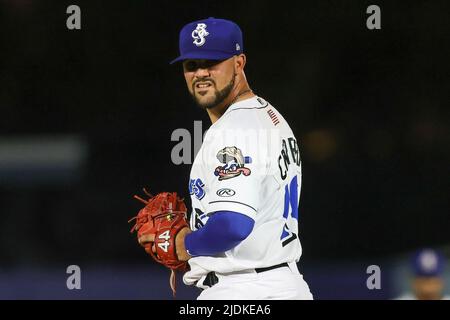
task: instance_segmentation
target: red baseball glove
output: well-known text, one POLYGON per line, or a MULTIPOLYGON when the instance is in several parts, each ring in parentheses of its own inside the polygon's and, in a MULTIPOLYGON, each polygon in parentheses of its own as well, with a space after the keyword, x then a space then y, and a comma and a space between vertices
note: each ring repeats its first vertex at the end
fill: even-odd
POLYGON ((162 192, 155 196, 151 195, 144 190, 149 199, 145 200, 135 195, 134 197, 144 203, 145 207, 141 209, 136 217, 132 218, 129 222, 136 220, 135 224, 131 230, 131 232, 137 231, 137 235, 138 239, 145 235, 154 235, 154 241, 145 243, 144 247, 146 252, 151 255, 153 259, 162 264, 171 270, 170 283, 174 296, 176 292, 176 278, 175 271, 180 270, 185 271, 187 267, 187 262, 178 260, 175 243, 175 239, 179 231, 188 226, 186 215, 187 210, 183 199, 180 199, 175 192, 162 192))

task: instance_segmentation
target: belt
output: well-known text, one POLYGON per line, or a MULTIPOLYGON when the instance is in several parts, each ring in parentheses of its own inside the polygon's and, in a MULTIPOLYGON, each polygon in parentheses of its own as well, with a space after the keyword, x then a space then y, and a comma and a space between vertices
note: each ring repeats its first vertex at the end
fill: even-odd
MULTIPOLYGON (((205 280, 203 281, 203 285, 205 285, 211 287, 218 283, 219 280, 214 271, 207 273, 205 280)), ((285 263, 287 262, 276 265, 267 267, 260 268, 256 268, 254 269, 256 273, 259 273, 275 269, 283 267, 289 267, 288 263, 285 263)))

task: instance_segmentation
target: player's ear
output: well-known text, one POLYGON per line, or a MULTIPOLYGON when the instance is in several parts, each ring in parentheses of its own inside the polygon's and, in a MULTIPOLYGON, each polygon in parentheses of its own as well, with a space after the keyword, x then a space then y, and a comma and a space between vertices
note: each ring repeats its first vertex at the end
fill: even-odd
POLYGON ((243 72, 246 62, 246 58, 245 54, 240 54, 235 56, 235 69, 238 74, 242 72, 243 72))

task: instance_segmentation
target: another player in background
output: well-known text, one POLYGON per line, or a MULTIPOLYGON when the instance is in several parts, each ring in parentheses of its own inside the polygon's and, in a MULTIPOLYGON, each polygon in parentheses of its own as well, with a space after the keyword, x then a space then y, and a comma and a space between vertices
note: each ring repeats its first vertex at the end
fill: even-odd
MULTIPOLYGON (((182 278, 187 285, 195 285, 203 290, 198 299, 313 299, 309 288, 296 267, 302 252, 298 231, 298 207, 301 183, 301 162, 298 143, 286 121, 276 109, 261 97, 256 96, 250 88, 244 72, 246 62, 241 30, 233 21, 210 18, 187 24, 180 32, 180 56, 173 62, 182 61, 185 78, 189 92, 197 104, 208 113, 212 123, 192 166, 189 187, 193 206, 189 226, 178 233, 176 240, 177 254, 180 260, 188 260, 191 269, 182 278)), ((180 112, 187 112, 180 105, 180 112)), ((148 239, 140 239, 142 245, 148 239)))
POLYGON ((411 293, 404 294, 397 299, 402 300, 450 300, 450 296, 444 295, 445 283, 444 273, 445 265, 445 259, 443 255, 436 250, 430 249, 421 249, 414 254, 411 266, 413 273, 413 277, 411 280, 411 293))

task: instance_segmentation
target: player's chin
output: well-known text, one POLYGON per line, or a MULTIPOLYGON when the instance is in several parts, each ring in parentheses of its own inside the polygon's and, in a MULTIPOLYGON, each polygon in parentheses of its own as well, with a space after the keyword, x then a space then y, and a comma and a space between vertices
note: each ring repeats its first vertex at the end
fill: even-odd
POLYGON ((195 95, 195 99, 197 103, 201 108, 206 109, 214 107, 216 103, 216 97, 213 95, 208 94, 204 96, 195 95))
POLYGON ((212 88, 207 88, 205 89, 196 89, 194 93, 195 97, 198 101, 207 101, 213 99, 214 99, 215 95, 214 94, 214 90, 210 89, 212 88))

